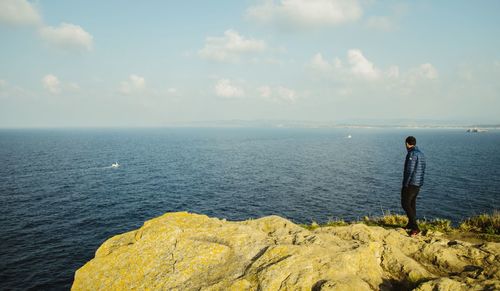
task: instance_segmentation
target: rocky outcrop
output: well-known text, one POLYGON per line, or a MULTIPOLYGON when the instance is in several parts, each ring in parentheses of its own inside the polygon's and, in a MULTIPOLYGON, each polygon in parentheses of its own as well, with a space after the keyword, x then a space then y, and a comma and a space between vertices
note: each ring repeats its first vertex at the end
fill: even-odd
POLYGON ((228 221, 185 212, 167 213, 167 214, 146 222, 140 229, 112 237, 97 250, 95 257, 76 272, 72 290, 121 290, 125 289, 174 290, 402 290, 415 288, 419 290, 500 290, 500 243, 471 244, 459 241, 450 241, 438 235, 408 237, 405 231, 357 224, 339 227, 323 227, 309 231, 280 216, 269 216, 254 220, 240 221, 228 221))

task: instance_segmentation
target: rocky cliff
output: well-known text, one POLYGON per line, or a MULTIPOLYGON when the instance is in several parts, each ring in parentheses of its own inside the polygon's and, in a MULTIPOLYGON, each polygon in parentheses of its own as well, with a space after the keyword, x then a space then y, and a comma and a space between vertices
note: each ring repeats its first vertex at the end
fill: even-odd
POLYGON ((460 241, 450 241, 438 235, 408 237, 405 231, 357 224, 339 227, 324 227, 309 231, 279 216, 269 216, 254 220, 240 221, 228 221, 185 212, 174 212, 148 221, 139 229, 109 238, 96 252, 95 257, 76 272, 72 290, 121 290, 125 289, 174 290, 403 290, 407 289, 428 290, 500 290, 500 243, 491 243, 472 244, 460 241))

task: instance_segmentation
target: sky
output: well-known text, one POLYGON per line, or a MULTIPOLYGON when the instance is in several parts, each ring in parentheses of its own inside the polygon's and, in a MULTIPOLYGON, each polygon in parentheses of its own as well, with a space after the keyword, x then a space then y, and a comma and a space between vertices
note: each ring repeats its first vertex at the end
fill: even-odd
POLYGON ((54 1, 0 0, 0 127, 104 127, 167 126, 186 123, 231 120, 287 120, 337 123, 358 120, 428 120, 448 122, 500 123, 500 1, 443 1, 307 0, 127 1, 54 1))

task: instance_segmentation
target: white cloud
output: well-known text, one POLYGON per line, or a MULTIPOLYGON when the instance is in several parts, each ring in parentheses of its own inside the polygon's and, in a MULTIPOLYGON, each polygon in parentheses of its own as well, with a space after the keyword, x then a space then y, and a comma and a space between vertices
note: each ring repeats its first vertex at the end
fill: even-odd
POLYGON ((297 26, 304 27, 309 27, 332 26, 348 22, 353 22, 359 19, 363 13, 361 5, 355 0, 282 0, 278 1, 268 0, 258 5, 247 8, 247 16, 260 22, 269 23, 275 22, 287 25, 291 24, 297 26))
POLYGON ((439 75, 437 70, 431 63, 425 63, 410 69, 402 81, 406 86, 412 87, 416 85, 420 82, 427 81, 434 81, 438 79, 439 75))
POLYGON ((25 0, 0 0, 0 24, 4 24, 16 26, 24 25, 36 27, 38 29, 38 33, 41 39, 51 46, 66 50, 90 51, 93 46, 93 36, 82 28, 83 27, 74 24, 62 23, 56 27, 49 26, 45 24, 41 16, 33 4, 25 0))
POLYGON ((48 74, 42 78, 42 83, 45 89, 46 89, 52 94, 59 94, 61 91, 61 83, 57 77, 51 74, 48 74))
POLYGON ((372 16, 367 19, 366 23, 366 27, 370 29, 385 31, 390 31, 394 29, 394 25, 392 21, 387 17, 379 16, 372 16))
POLYGON ((207 37, 206 39, 205 46, 197 53, 203 58, 219 61, 239 61, 239 56, 243 54, 256 53, 266 50, 267 46, 265 42, 261 40, 252 39, 248 39, 239 34, 237 31, 231 30, 226 30, 223 37, 207 37))
POLYGON ((88 51, 92 50, 93 44, 93 36, 86 31, 81 27, 77 25, 66 23, 62 23, 57 27, 45 26, 39 29, 39 33, 42 39, 51 45, 65 50, 71 50, 88 51))
POLYGON ((417 72, 419 76, 425 79, 437 79, 438 77, 438 73, 436 69, 433 65, 429 63, 426 63, 419 66, 417 72))
POLYGON ((374 64, 365 57, 360 50, 356 49, 352 49, 348 51, 348 61, 351 66, 350 69, 351 73, 356 76, 370 80, 374 80, 379 78, 380 74, 379 70, 375 68, 374 64))
MULTIPOLYGON (((367 59, 360 49, 350 49, 347 53, 347 60, 343 62, 338 57, 334 58, 332 62, 328 62, 320 53, 315 54, 310 61, 308 65, 311 69, 324 73, 328 73, 339 79, 345 80, 350 79, 357 79, 373 81, 381 79, 383 74, 381 70, 374 65, 374 63, 367 59)), ((396 77, 399 76, 399 68, 392 66, 386 74, 392 77, 396 77)))
POLYGON ((79 84, 75 82, 67 82, 67 83, 62 81, 56 76, 52 74, 48 74, 43 77, 41 81, 43 86, 46 90, 52 94, 59 94, 63 92, 77 92, 81 89, 79 84))
POLYGON ((231 81, 227 79, 220 79, 216 84, 214 89, 217 96, 227 98, 236 98, 243 97, 244 95, 244 90, 241 88, 231 84, 231 81))
POLYGON ((407 95, 413 92, 423 86, 427 86, 431 83, 428 82, 436 82, 439 78, 439 74, 436 68, 432 64, 428 63, 424 63, 416 67, 410 68, 400 79, 398 86, 394 85, 391 87, 398 88, 402 94, 407 95))
POLYGON ((37 25, 41 23, 41 18, 38 12, 33 5, 29 2, 25 0, 0 0, 0 22, 9 25, 37 25))
POLYGON ((128 80, 121 82, 120 89, 119 87, 119 92, 123 93, 124 94, 130 94, 134 93, 139 92, 145 89, 146 83, 145 78, 134 74, 131 74, 128 79, 128 80))
POLYGON ((338 70, 342 69, 343 65, 342 66, 342 61, 338 58, 337 57, 334 59, 333 66, 334 68, 338 70))
POLYGON ((145 86, 145 80, 143 77, 132 74, 129 78, 131 83, 132 84, 134 88, 141 89, 143 89, 145 86))
POLYGON ((325 59, 320 53, 315 54, 306 66, 319 73, 322 78, 333 80, 339 85, 344 86, 342 89, 336 89, 337 94, 342 95, 352 95, 361 88, 365 88, 364 90, 396 91, 403 95, 407 95, 427 87, 439 79, 439 74, 437 69, 430 63, 424 63, 406 70, 402 71, 399 66, 393 65, 386 69, 379 68, 371 61, 364 56, 361 50, 357 49, 350 49, 347 53, 347 58, 344 62, 337 58, 330 62, 325 59))
POLYGON ((258 88, 258 90, 260 97, 268 101, 276 102, 291 103, 295 103, 297 100, 297 95, 295 91, 291 89, 285 87, 279 86, 275 88, 271 88, 270 86, 262 86, 258 88))
POLYGON ((279 100, 291 103, 295 103, 297 99, 297 95, 295 91, 291 89, 284 87, 279 87, 275 90, 277 91, 277 96, 278 100, 279 100))
POLYGON ((387 77, 390 78, 395 79, 399 78, 400 74, 399 67, 397 66, 391 66, 388 70, 386 74, 387 77))
POLYGON ((318 53, 314 55, 310 62, 310 67, 317 70, 322 71, 328 71, 332 69, 332 65, 327 62, 323 57, 321 53, 318 53))

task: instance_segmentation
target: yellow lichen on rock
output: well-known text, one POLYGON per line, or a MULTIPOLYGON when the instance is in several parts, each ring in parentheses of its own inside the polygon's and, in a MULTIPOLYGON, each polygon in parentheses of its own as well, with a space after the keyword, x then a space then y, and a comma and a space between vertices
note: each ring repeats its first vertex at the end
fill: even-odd
POLYGON ((459 288, 463 289, 485 287, 500 288, 499 243, 476 245, 458 241, 451 242, 440 236, 422 236, 412 239, 402 230, 387 229, 359 224, 334 227, 322 227, 309 231, 280 216, 271 216, 245 221, 227 221, 187 212, 167 213, 146 222, 140 229, 115 236, 104 242, 96 252, 95 258, 88 262, 76 272, 72 290, 278 290, 385 290, 418 288, 424 290, 459 288))

